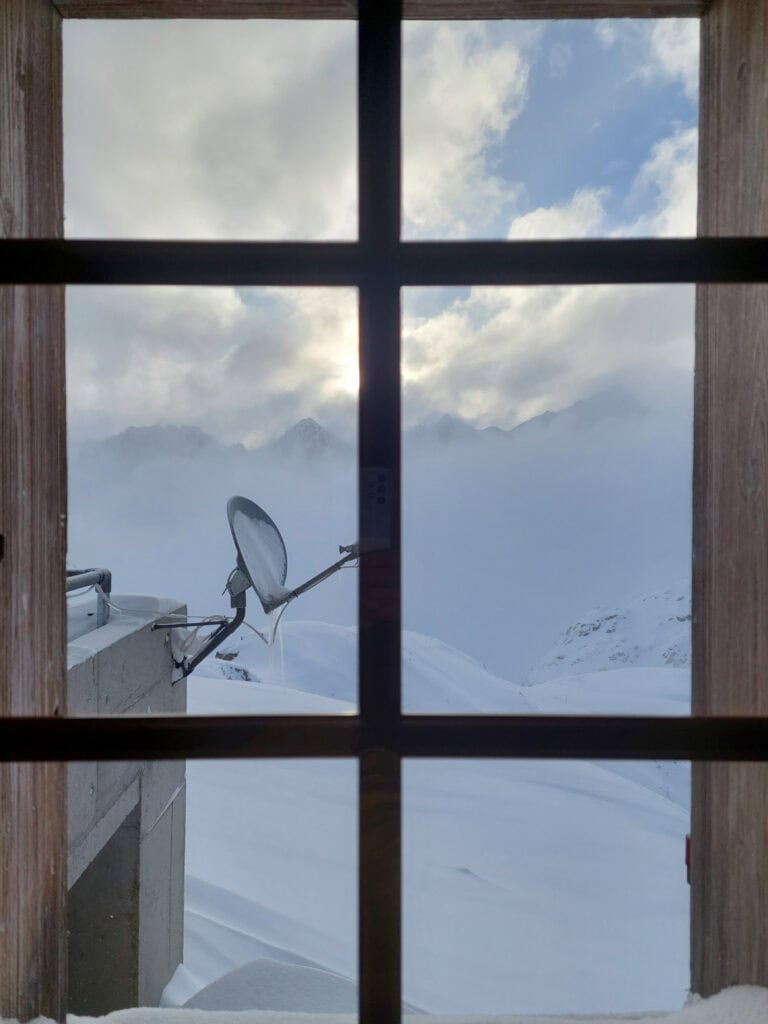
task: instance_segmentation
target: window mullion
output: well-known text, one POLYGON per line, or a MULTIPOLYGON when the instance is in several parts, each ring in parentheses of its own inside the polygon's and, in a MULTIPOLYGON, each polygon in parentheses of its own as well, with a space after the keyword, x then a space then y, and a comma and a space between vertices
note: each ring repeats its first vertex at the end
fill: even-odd
POLYGON ((399 728, 401 676, 400 665, 400 479, 399 284, 395 273, 400 231, 400 4, 395 0, 360 0, 358 30, 358 161, 359 243, 362 262, 360 282, 359 522, 362 552, 359 582, 359 704, 362 730, 359 815, 359 1019, 366 1024, 395 1024, 401 1013, 401 780, 397 736, 399 728))

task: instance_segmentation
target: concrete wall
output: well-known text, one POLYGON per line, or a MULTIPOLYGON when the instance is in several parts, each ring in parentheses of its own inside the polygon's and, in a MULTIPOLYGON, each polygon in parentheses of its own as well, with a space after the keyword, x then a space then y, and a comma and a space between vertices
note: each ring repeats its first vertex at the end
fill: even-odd
MULTIPOLYGON (((158 1005, 162 990, 182 958, 185 813, 185 762, 124 763, 104 762, 70 764, 68 782, 69 985, 69 1012, 85 1015, 104 1014, 117 1008, 158 1005)), ((152 623, 166 614, 186 611, 178 602, 146 598, 114 597, 114 602, 128 611, 113 614, 109 624, 80 637, 68 646, 68 706, 70 714, 132 714, 186 711, 186 681, 172 683, 173 667, 168 631, 151 629, 152 623)))

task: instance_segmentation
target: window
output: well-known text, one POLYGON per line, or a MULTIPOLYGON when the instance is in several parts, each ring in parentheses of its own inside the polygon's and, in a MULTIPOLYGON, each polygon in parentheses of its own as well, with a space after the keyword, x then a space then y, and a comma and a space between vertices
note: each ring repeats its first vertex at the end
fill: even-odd
MULTIPOLYGON (((11 854, 29 882, 16 901, 24 912, 7 933, 33 935, 36 950, 27 979, 0 975, 0 990, 13 994, 0 1008, 6 1016, 64 1016, 61 919, 50 909, 61 905, 62 889, 50 896, 51 863, 61 868, 62 812, 57 760, 267 757, 348 757, 360 760, 360 1020, 396 1022, 400 1014, 400 854, 402 757, 603 757, 747 761, 768 759, 768 708, 756 681, 751 700, 738 693, 739 680, 759 681, 768 664, 765 646, 768 580, 761 557, 766 533, 760 501, 737 502, 768 481, 760 460, 738 459, 765 411, 748 353, 757 353, 765 315, 764 292, 747 283, 768 281, 768 242, 763 238, 566 242, 400 242, 400 5, 376 0, 361 1, 359 16, 359 235, 356 243, 60 241, 60 130, 55 94, 60 73, 59 16, 192 15, 200 9, 192 0, 62 0, 4 4, 0 26, 22 66, 0 72, 2 122, 11 132, 13 163, 0 165, 10 184, 0 262, 3 287, 2 567, 10 600, 2 612, 2 671, 8 682, 2 700, 0 809, 12 827, 11 854), (402 716, 400 702, 400 288, 407 286, 479 284, 633 283, 646 282, 744 283, 745 288, 707 289, 701 301, 694 550, 699 572, 694 604, 702 678, 696 710, 714 717, 689 719, 575 718, 512 716, 402 716), (359 589, 360 665, 359 715, 351 718, 57 719, 62 693, 63 611, 62 434, 62 289, 41 286, 69 284, 343 285, 360 289, 359 511, 362 558, 359 589), (730 378, 729 414, 717 392, 716 328, 727 320, 743 326, 730 378), (719 473, 724 465, 742 492, 726 491, 719 473), (384 504, 371 501, 373 481, 385 486, 384 504), (737 710, 750 718, 717 717, 737 710)), ((738 181, 723 167, 707 171, 703 225, 709 235, 767 234, 764 171, 757 154, 765 114, 759 99, 765 12, 760 4, 729 1, 706 13, 708 41, 723 36, 723 47, 702 49, 713 82, 725 72, 718 60, 754 69, 741 143, 716 130, 730 120, 708 94, 706 144, 741 161, 738 181), (730 6, 740 12, 730 25, 717 13, 730 6), (733 197, 730 205, 717 203, 717 187, 733 197)), ((563 16, 573 11, 572 3, 413 3, 404 5, 406 16, 501 14, 563 16)), ((579 14, 703 13, 697 2, 605 3, 582 4, 579 14)), ((222 16, 315 12, 315 4, 223 1, 208 6, 222 16)), ((354 16, 347 2, 318 5, 328 17, 354 16)))

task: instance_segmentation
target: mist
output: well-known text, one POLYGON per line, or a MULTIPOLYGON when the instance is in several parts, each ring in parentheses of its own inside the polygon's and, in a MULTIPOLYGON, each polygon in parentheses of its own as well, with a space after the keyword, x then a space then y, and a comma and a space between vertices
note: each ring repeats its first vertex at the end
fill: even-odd
MULTIPOLYGON (((403 626, 454 645, 509 681, 521 682, 575 618, 688 580, 690 569, 691 422, 688 407, 652 411, 630 406, 593 417, 568 413, 533 421, 523 430, 504 432, 473 431, 448 441, 436 430, 405 434, 403 449, 403 626)), ((221 593, 236 559, 225 512, 228 497, 240 493, 259 503, 277 523, 288 549, 288 586, 302 582, 338 558, 338 546, 356 541, 356 452, 342 445, 308 455, 269 447, 253 451, 208 440, 183 450, 158 444, 158 435, 149 429, 130 450, 115 443, 96 443, 73 448, 70 467, 69 566, 104 566, 112 570, 114 593, 152 594, 182 599, 194 615, 229 614, 228 599, 221 593)), ((356 625, 356 570, 342 571, 288 607, 284 620, 313 620, 348 626, 356 625)), ((264 622, 261 607, 252 595, 247 616, 254 626, 264 622)))

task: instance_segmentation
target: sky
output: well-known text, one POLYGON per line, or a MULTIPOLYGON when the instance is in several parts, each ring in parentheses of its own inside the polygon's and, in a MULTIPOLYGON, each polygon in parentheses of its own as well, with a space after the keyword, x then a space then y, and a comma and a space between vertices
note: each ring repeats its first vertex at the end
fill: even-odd
MULTIPOLYGON (((630 602, 678 583, 686 595, 690 553, 690 421, 693 345, 692 287, 608 287, 409 289, 403 295, 403 396, 406 427, 451 412, 477 425, 510 427, 548 410, 560 410, 606 390, 635 399, 625 416, 584 423, 566 413, 555 428, 509 445, 406 446, 404 481, 404 624, 414 642, 459 659, 472 656, 503 679, 525 683, 569 627, 592 629, 596 605, 620 612, 630 602)), ((403 132, 403 235, 407 238, 562 238, 693 235, 696 226, 697 22, 587 22, 413 24, 405 25, 403 132)), ((353 239, 356 231, 355 31, 353 23, 71 21, 65 23, 65 230, 70 238, 353 239)), ((119 288, 68 288, 68 416, 72 440, 99 439, 133 425, 184 424, 200 427, 225 443, 256 447, 308 415, 353 441, 357 390, 357 309, 353 289, 119 288)), ((349 450, 312 463, 217 449, 197 459, 111 458, 116 449, 84 446, 70 462, 70 565, 109 565, 117 593, 176 594, 197 614, 230 612, 222 588, 235 559, 224 515, 226 496, 243 492, 263 504, 282 531, 289 551, 288 583, 294 586, 338 557, 335 545, 355 540, 355 464, 349 450)), ((305 619, 337 629, 356 625, 356 573, 340 573, 286 612, 287 658, 297 653, 289 628, 305 619)), ((445 888, 475 886, 461 859, 450 864, 445 888)), ((262 626, 258 605, 249 601, 249 621, 262 626)), ((503 947, 499 978, 509 975, 503 947)), ((446 820, 461 820, 447 802, 446 820)), ((449 785, 462 790, 458 768, 449 785)))
MULTIPOLYGON (((605 22, 411 23, 405 25, 403 85, 403 235, 407 238, 512 238, 674 236, 694 234, 698 55, 697 21, 616 21, 605 22)), ((352 239, 356 231, 355 27, 352 23, 69 21, 65 24, 65 229, 68 237, 268 239, 352 239)), ((227 442, 257 446, 307 415, 351 439, 354 435, 357 383, 357 310, 353 289, 82 288, 68 290, 68 393, 70 432, 74 440, 106 436, 131 425, 194 424, 227 442)), ((403 295, 403 398, 407 425, 448 412, 478 424, 510 427, 547 409, 559 409, 608 387, 621 386, 651 405, 687 404, 692 380, 693 288, 684 287, 410 289, 403 295)))

